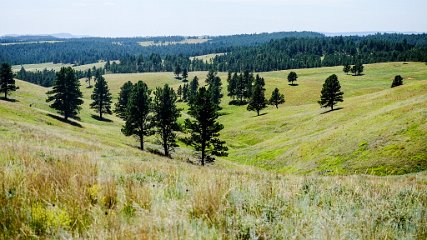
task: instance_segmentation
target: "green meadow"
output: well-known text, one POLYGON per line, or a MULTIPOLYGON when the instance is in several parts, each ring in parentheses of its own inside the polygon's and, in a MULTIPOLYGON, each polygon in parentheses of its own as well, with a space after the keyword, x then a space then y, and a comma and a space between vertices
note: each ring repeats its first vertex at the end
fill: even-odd
MULTIPOLYGON (((81 79, 84 102, 79 119, 72 124, 63 122, 45 101, 48 89, 17 80, 18 90, 11 95, 15 102, 0 101, 0 191, 5 194, 0 194, 0 239, 22 238, 157 239, 279 239, 285 237, 300 239, 427 239, 427 149, 427 64, 411 63, 385 63, 365 65, 365 75, 356 77, 342 73, 342 67, 295 70, 299 77, 296 86, 290 86, 286 78, 289 71, 259 73, 266 80, 266 98, 276 86, 284 93, 286 102, 277 108, 270 106, 261 111, 261 117, 246 110, 246 106, 231 106, 226 95, 226 73, 218 73, 223 80, 222 115, 219 120, 225 127, 221 134, 229 148, 229 155, 206 167, 190 164, 196 160, 193 151, 181 143, 170 159, 149 152, 160 149, 155 136, 148 138, 147 151, 139 151, 137 139, 121 134, 122 120, 114 116, 106 116, 110 121, 98 121, 93 117, 96 113, 89 108, 91 91, 81 79), (344 102, 337 105, 338 110, 330 112, 317 104, 323 82, 330 74, 337 74, 344 92, 344 102), (390 89, 392 78, 399 73, 404 79, 404 86, 390 89)), ((175 88, 182 84, 172 73, 145 73, 141 74, 105 74, 115 101, 121 85, 127 81, 144 81, 152 89, 167 83, 175 88)), ((207 72, 190 72, 189 80, 197 74, 202 84, 207 72)), ((181 121, 187 117, 185 103, 178 103, 183 110, 181 121)))

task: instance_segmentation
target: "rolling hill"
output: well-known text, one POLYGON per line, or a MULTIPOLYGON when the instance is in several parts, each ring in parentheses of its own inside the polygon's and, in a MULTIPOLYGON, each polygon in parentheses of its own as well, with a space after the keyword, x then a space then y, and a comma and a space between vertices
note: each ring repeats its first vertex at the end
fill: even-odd
MULTIPOLYGON (((219 119, 225 126, 222 135, 230 148, 230 155, 205 168, 191 164, 188 160, 195 160, 190 149, 178 148, 171 159, 137 149, 138 143, 120 133, 122 121, 114 116, 106 116, 110 121, 99 121, 91 116, 96 113, 89 109, 91 89, 87 89, 82 79, 82 89, 85 101, 79 120, 73 120, 74 124, 65 123, 47 106, 45 93, 49 89, 17 80, 19 90, 12 95, 16 102, 0 101, 0 238, 148 238, 216 239, 221 238, 257 238, 272 239, 287 236, 298 238, 425 238, 427 234, 426 221, 427 166, 425 145, 427 133, 427 65, 420 63, 384 63, 365 66, 365 75, 358 77, 348 76, 342 73, 340 67, 297 70, 299 86, 289 86, 286 80, 288 71, 260 73, 265 79, 267 98, 275 86, 285 92, 286 103, 277 108, 269 107, 258 117, 244 107, 227 105, 229 98, 223 98, 223 116, 219 119), (344 102, 338 105, 341 109, 331 112, 319 108, 317 102, 324 79, 332 73, 337 73, 344 92, 344 102), (392 78, 399 73, 405 78, 403 86, 390 89, 392 78), (370 175, 404 174, 408 175, 379 177, 370 175)), ((177 88, 181 82, 174 79, 172 73, 147 73, 143 74, 115 74, 105 76, 115 99, 123 82, 143 80, 152 88, 167 83, 177 88)), ((154 150, 158 148, 153 137, 148 140, 148 148, 154 150)), ((192 72, 190 78, 197 74, 203 80, 206 72, 192 72)), ((226 73, 220 73, 221 79, 226 80, 226 73)))

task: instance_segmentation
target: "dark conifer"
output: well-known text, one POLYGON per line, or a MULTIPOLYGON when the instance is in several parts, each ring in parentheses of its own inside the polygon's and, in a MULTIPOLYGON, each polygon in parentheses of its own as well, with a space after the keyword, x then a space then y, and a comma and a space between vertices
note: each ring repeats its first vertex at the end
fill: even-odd
POLYGON ((125 83, 121 87, 119 95, 118 100, 115 105, 115 109, 114 111, 118 117, 119 117, 124 120, 126 120, 126 110, 129 98, 133 87, 133 83, 129 81, 125 83))
POLYGON ((271 97, 269 101, 270 104, 276 106, 277 109, 278 107, 278 105, 284 103, 285 101, 284 94, 282 94, 280 93, 278 88, 275 88, 273 92, 272 93, 271 97))
POLYGON ((196 151, 201 152, 201 163, 203 167, 208 159, 212 161, 215 160, 208 155, 223 156, 227 156, 227 152, 228 148, 225 146, 225 142, 219 139, 219 132, 223 129, 223 125, 217 122, 219 116, 218 111, 220 110, 218 106, 214 101, 209 91, 207 91, 205 87, 201 87, 198 91, 194 99, 190 104, 189 115, 194 119, 186 119, 185 124, 186 128, 190 131, 190 137, 184 139, 184 142, 188 145, 193 146, 196 151))
POLYGON ((153 123, 156 128, 156 132, 160 137, 161 141, 164 151, 165 156, 170 156, 170 152, 173 148, 178 146, 176 142, 176 135, 175 131, 181 130, 177 121, 179 117, 181 109, 178 109, 176 105, 177 97, 173 89, 167 85, 162 88, 157 88, 154 94, 155 94, 153 105, 154 116, 153 117, 153 123))
POLYGON ((4 99, 7 100, 9 95, 11 91, 16 91, 17 88, 15 84, 14 75, 13 73, 10 65, 6 63, 2 63, 0 67, 0 93, 4 93, 4 99))
POLYGON ((265 92, 264 86, 265 84, 263 78, 259 77, 259 75, 257 75, 255 81, 255 83, 253 87, 252 95, 249 101, 247 108, 247 110, 252 111, 256 111, 258 117, 260 114, 260 110, 261 110, 266 107, 267 99, 266 101, 265 96, 264 92, 265 92))
POLYGON ((395 77, 392 83, 391 88, 403 85, 403 78, 399 75, 395 76, 395 77))
POLYGON ((82 94, 79 88, 80 86, 80 82, 76 77, 74 71, 71 67, 62 67, 58 73, 52 90, 47 92, 48 96, 46 101, 49 102, 54 101, 49 107, 56 109, 60 114, 64 115, 64 119, 66 120, 70 117, 75 117, 78 113, 83 102, 82 98, 82 94))
POLYGON ((294 85, 294 81, 297 81, 298 76, 296 72, 291 71, 288 75, 287 80, 288 78, 288 82, 291 82, 291 85, 294 85))
POLYGON ((133 135, 139 138, 141 150, 144 150, 144 137, 149 136, 153 134, 151 121, 150 120, 149 115, 152 102, 152 98, 150 96, 151 91, 150 91, 145 83, 140 81, 134 85, 131 92, 127 107, 126 120, 125 124, 122 129, 123 134, 127 136, 133 135))
POLYGON ((94 90, 90 98, 94 101, 90 104, 90 107, 99 113, 99 117, 102 121, 103 117, 103 114, 112 114, 111 107, 112 99, 111 94, 109 90, 107 82, 106 82, 104 77, 98 72, 95 76, 95 81, 96 81, 94 90))
POLYGON ((343 102, 343 94, 345 94, 341 91, 341 87, 338 78, 335 74, 333 74, 326 79, 322 89, 321 92, 321 98, 318 102, 321 106, 322 107, 327 108, 325 107, 330 107, 332 112, 334 105, 335 105, 339 102, 343 102))

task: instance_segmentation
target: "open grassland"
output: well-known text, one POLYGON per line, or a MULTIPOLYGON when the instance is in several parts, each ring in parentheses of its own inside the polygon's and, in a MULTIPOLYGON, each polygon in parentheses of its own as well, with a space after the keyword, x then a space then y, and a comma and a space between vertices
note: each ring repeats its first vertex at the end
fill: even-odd
POLYGON ((161 42, 147 41, 139 42, 138 44, 143 47, 156 46, 166 46, 170 45, 187 44, 199 44, 208 42, 211 39, 203 38, 188 38, 181 41, 169 41, 161 42))
POLYGON ((82 65, 77 66, 73 64, 53 63, 54 62, 35 64, 30 64, 16 65, 12 66, 12 70, 16 72, 17 71, 19 71, 23 66, 26 71, 41 71, 45 69, 59 71, 61 67, 73 67, 73 69, 82 71, 90 69, 94 67, 99 68, 101 68, 105 66, 105 62, 101 61, 99 61, 101 62, 82 65))
POLYGON ((210 54, 197 56, 189 58, 191 59, 194 60, 192 59, 202 60, 204 62, 210 62, 217 56, 221 56, 225 54, 223 53, 213 53, 215 54, 210 54))
MULTIPOLYGON (((340 67, 296 70, 299 76, 297 86, 290 86, 286 79, 288 71, 259 73, 266 81, 266 97, 269 98, 273 88, 278 87, 285 95, 286 102, 277 109, 271 106, 261 112, 265 114, 259 117, 253 112, 248 112, 245 106, 231 106, 226 104, 231 100, 227 97, 223 99, 223 115, 220 120, 225 126, 222 135, 228 143, 230 154, 227 160, 256 166, 271 170, 289 173, 321 172, 330 174, 351 173, 364 173, 381 175, 410 173, 427 169, 427 151, 425 147, 427 140, 427 66, 423 63, 384 63, 365 66, 365 75, 357 77, 343 74, 340 67), (323 82, 330 74, 338 74, 344 93, 344 103, 339 104, 340 110, 328 113, 316 103, 319 98, 323 82), (393 77, 399 74, 405 77, 404 86, 392 89, 390 87, 393 77)), ((144 80, 151 89, 167 83, 176 88, 183 82, 175 80, 172 73, 145 73, 143 74, 119 74, 106 76, 114 96, 118 96, 119 88, 127 81, 144 80)), ((204 82, 205 72, 191 72, 189 78, 191 79, 196 75, 204 82)), ((223 89, 226 96, 226 74, 220 73, 224 84, 223 89)), ((89 97, 91 90, 85 89, 85 96, 89 97)), ((183 109, 187 108, 185 104, 180 104, 183 109)))
MULTIPOLYGON (((87 89, 82 81, 85 104, 81 112, 81 120, 72 125, 59 120, 45 101, 47 89, 17 80, 20 89, 12 95, 18 102, 0 102, 0 239, 27 238, 154 239, 281 239, 285 238, 308 239, 427 239, 427 171, 399 176, 379 177, 365 174, 397 174, 424 170, 426 166, 427 65, 416 63, 386 63, 366 66, 366 75, 357 78, 340 74, 341 68, 329 68, 298 70, 300 86, 289 86, 286 81, 287 71, 260 74, 266 79, 267 95, 277 86, 286 94, 286 103, 277 109, 270 107, 259 117, 242 107, 226 105, 228 98, 223 99, 224 115, 219 119, 225 126, 222 136, 226 139, 230 148, 230 156, 204 168, 187 163, 194 158, 188 148, 178 148, 171 159, 138 150, 136 140, 124 136, 120 133, 121 121, 114 116, 106 116, 112 121, 98 121, 92 117, 93 111, 88 108, 92 89, 87 89), (326 77, 333 73, 338 73, 345 95, 345 102, 338 105, 343 109, 325 114, 315 102, 319 97, 321 85, 326 77), (402 87, 390 89, 391 80, 398 73, 406 79, 402 87), (346 174, 358 172, 357 175, 322 176, 318 174, 346 174), (283 173, 311 173, 304 176, 283 173), (272 171, 259 170, 258 166, 272 171)), ((176 88, 181 82, 174 79, 171 73, 105 75, 115 99, 123 82, 144 80, 151 89, 167 83, 176 88)), ((153 136, 147 145, 148 149, 157 149, 153 136)), ((190 78, 197 75, 204 80, 205 72, 190 73, 190 78)), ((225 81, 225 72, 221 76, 225 81)))

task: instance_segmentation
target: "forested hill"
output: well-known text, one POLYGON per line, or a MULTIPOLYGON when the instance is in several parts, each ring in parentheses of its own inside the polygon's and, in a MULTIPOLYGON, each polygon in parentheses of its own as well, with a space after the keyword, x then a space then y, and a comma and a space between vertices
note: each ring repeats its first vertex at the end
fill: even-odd
POLYGON ((323 34, 311 32, 278 32, 276 33, 246 34, 227 36, 184 37, 180 36, 159 37, 117 38, 91 38, 63 39, 47 36, 35 36, 5 37, 0 38, 0 62, 6 62, 14 65, 21 64, 39 63, 48 62, 61 63, 84 64, 96 62, 100 60, 114 60, 123 58, 130 55, 135 56, 139 55, 146 56, 153 54, 157 54, 164 58, 167 55, 179 55, 194 56, 215 53, 220 53, 229 52, 238 47, 259 45, 274 40, 286 38, 323 38, 323 34))
POLYGON ((273 40, 266 44, 258 46, 237 48, 230 52, 224 55, 218 55, 213 60, 213 64, 216 69, 220 71, 239 71, 243 69, 248 69, 256 71, 264 71, 281 70, 297 68, 308 68, 326 66, 336 66, 349 64, 403 61, 410 61, 427 62, 427 34, 414 35, 392 34, 378 34, 369 36, 361 37, 356 36, 342 37, 306 38, 288 38, 277 40, 273 40))
POLYGON ((249 70, 259 72, 303 68, 309 68, 327 66, 335 66, 360 63, 365 64, 370 63, 404 61, 427 62, 427 34, 414 35, 392 34, 379 34, 363 37, 352 36, 346 37, 305 37, 299 38, 291 37, 270 41, 266 43, 254 46, 241 46, 232 48, 224 54, 218 54, 209 62, 196 58, 191 59, 186 55, 169 55, 163 58, 159 55, 153 53, 148 57, 142 55, 138 56, 129 55, 120 59, 120 64, 116 64, 106 67, 108 71, 115 73, 146 72, 171 71, 175 69, 186 69, 190 71, 201 71, 214 68, 219 71, 236 71, 249 70))

